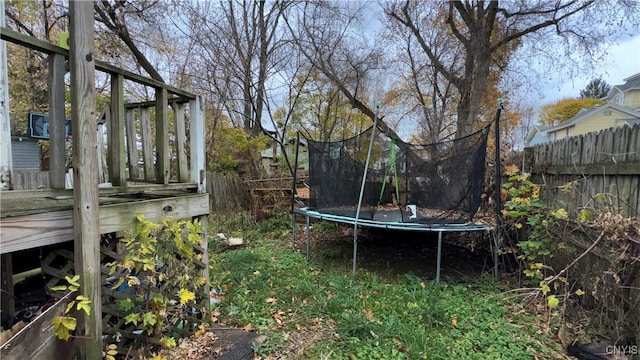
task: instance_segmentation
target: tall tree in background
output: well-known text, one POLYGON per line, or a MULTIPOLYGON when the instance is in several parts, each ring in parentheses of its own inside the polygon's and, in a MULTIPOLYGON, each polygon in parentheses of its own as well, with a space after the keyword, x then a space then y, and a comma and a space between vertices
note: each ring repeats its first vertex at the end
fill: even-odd
MULTIPOLYGON (((344 2, 327 3, 323 2, 303 2, 285 18, 289 30, 298 49, 311 65, 340 91, 352 107, 360 111, 370 119, 374 118, 376 111, 375 107, 376 99, 386 99, 381 80, 376 78, 383 67, 382 63, 383 59, 382 49, 365 37, 362 28, 366 25, 362 15, 366 10, 366 3, 344 2), (372 86, 375 82, 379 86, 372 86)), ((392 138, 400 138, 393 126, 388 125, 383 115, 379 115, 378 128, 392 138)))
POLYGON ((470 1, 426 2, 406 0, 385 5, 388 16, 410 30, 415 37, 421 49, 438 70, 457 90, 458 94, 456 136, 464 136, 475 130, 480 109, 482 96, 490 73, 503 71, 508 68, 510 52, 504 49, 522 40, 531 39, 533 45, 525 48, 530 51, 544 42, 548 47, 541 47, 546 51, 553 48, 553 42, 563 44, 568 52, 576 52, 579 47, 591 50, 607 36, 618 30, 619 23, 633 18, 635 22, 638 18, 630 15, 639 8, 636 2, 582 1, 569 0, 532 2, 528 1, 501 2, 497 1, 470 1), (453 34, 455 42, 452 46, 462 45, 464 55, 463 65, 460 69, 451 67, 449 58, 440 56, 427 37, 428 26, 432 26, 423 7, 438 7, 448 14, 445 22, 440 28, 453 34), (598 27, 590 26, 594 23, 607 24, 609 20, 616 25, 598 27))
POLYGON ((611 88, 609 84, 601 78, 597 78, 590 81, 584 89, 580 91, 580 98, 586 98, 601 99, 607 96, 611 88))
MULTIPOLYGON (((96 20, 101 23, 121 41, 123 42, 130 51, 137 64, 153 79, 158 81, 165 82, 163 77, 139 45, 139 42, 144 40, 142 35, 144 32, 149 33, 158 28, 152 21, 158 18, 158 13, 152 13, 160 7, 158 0, 152 1, 133 1, 117 0, 113 1, 105 0, 96 1, 94 5, 96 20), (139 22, 147 22, 144 31, 137 31, 132 34, 130 23, 130 18, 133 18, 139 22)), ((119 53, 113 57, 119 57, 119 53)))
POLYGON ((604 104, 604 101, 594 98, 566 98, 550 104, 544 105, 540 111, 539 122, 546 125, 556 125, 572 118, 578 114, 583 109, 589 109, 595 106, 604 104))
POLYGON ((197 52, 191 56, 197 56, 204 67, 199 71, 207 73, 205 81, 211 81, 220 95, 218 104, 225 108, 232 122, 242 127, 253 136, 263 133, 263 114, 269 105, 268 93, 269 77, 275 74, 284 67, 290 54, 284 48, 287 42, 280 30, 282 17, 290 3, 285 1, 230 1, 226 2, 207 2, 183 4, 181 8, 184 13, 184 25, 197 44, 197 52))

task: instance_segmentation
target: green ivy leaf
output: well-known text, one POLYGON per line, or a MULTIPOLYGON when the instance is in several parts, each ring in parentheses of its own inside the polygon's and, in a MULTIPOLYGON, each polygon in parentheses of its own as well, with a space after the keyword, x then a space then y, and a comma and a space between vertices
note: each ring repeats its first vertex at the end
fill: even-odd
POLYGON ((559 300, 554 296, 556 295, 550 295, 547 300, 549 309, 553 309, 556 308, 559 304, 559 300))
POLYGON ((575 293, 577 296, 581 296, 585 294, 585 292, 583 290, 579 289, 575 291, 575 293))
POLYGON ((579 213, 577 217, 577 220, 580 222, 586 222, 590 220, 592 215, 590 211, 586 209, 582 209, 579 213))
POLYGON ((549 291, 550 291, 550 287, 543 281, 540 282, 540 287, 543 294, 544 295, 546 296, 549 291))
POLYGON ((146 326, 152 326, 156 324, 156 314, 152 312, 145 312, 142 317, 143 323, 146 326))
POLYGON ((133 301, 129 298, 126 299, 117 301, 118 309, 122 311, 127 312, 130 310, 134 307, 134 305, 133 301))
POLYGON ((138 324, 140 320, 140 315, 136 313, 131 313, 126 316, 125 317, 125 324, 133 323, 134 325, 138 325, 138 324))

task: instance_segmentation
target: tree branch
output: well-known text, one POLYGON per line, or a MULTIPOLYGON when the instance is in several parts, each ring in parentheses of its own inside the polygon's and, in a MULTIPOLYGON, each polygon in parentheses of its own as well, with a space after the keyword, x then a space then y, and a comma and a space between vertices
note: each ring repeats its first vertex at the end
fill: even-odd
MULTIPOLYGON (((560 22, 568 17, 573 15, 585 9, 593 4, 596 0, 589 0, 581 5, 577 8, 569 12, 568 12, 557 18, 554 15, 554 18, 538 24, 517 32, 511 34, 506 36, 499 41, 491 47, 491 52, 495 51, 504 45, 516 39, 544 28, 554 25, 558 26, 560 22)), ((557 13, 558 11, 563 9, 574 3, 575 1, 569 3, 554 9, 553 13, 557 13)), ((559 34, 560 32, 559 28, 558 30, 559 34)))

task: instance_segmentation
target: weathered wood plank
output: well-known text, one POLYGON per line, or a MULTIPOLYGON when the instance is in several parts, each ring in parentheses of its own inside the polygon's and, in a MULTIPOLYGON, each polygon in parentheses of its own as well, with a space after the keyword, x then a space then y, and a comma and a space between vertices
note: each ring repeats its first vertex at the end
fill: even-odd
POLYGON ((14 285, 13 280, 13 267, 12 254, 2 254, 0 258, 1 259, 0 270, 1 278, 0 276, 1 288, 0 300, 1 312, 1 319, 3 324, 11 324, 15 313, 14 285))
POLYGON ((93 20, 94 10, 92 2, 72 1, 69 3, 70 23, 70 54, 73 142, 74 185, 73 232, 75 243, 75 268, 80 277, 80 292, 91 300, 92 305, 88 316, 80 312, 76 332, 83 339, 79 348, 81 358, 98 359, 102 357, 102 321, 99 246, 100 242, 98 196, 98 177, 95 126, 95 70, 94 31, 93 20))
MULTIPOLYGON (((7 59, 6 44, 0 41, 0 191, 11 189, 12 163, 11 136, 9 102, 9 89, 7 65, 7 59)), ((5 2, 0 0, 0 25, 3 29, 0 33, 4 33, 5 19, 5 2)))
POLYGON ((155 180, 156 176, 155 171, 153 147, 153 142, 151 134, 150 113, 149 108, 140 108, 139 113, 140 119, 141 135, 142 147, 143 151, 144 171, 144 178, 147 180, 155 180))
POLYGON ((137 135, 134 110, 130 109, 127 109, 125 115, 125 122, 127 150, 127 160, 130 178, 137 178, 141 176, 139 166, 139 157, 137 145, 137 135))
POLYGON ((171 216, 177 219, 184 219, 209 213, 208 200, 208 194, 194 194, 189 196, 160 199, 148 200, 136 202, 134 206, 122 206, 122 204, 118 204, 102 206, 100 212, 100 231, 103 233, 121 231, 135 225, 135 220, 137 213, 141 213, 148 219, 155 222, 160 222, 165 216, 171 216))
POLYGON ((526 151, 527 165, 536 180, 542 181, 543 177, 550 189, 574 180, 579 175, 580 185, 576 193, 562 194, 552 189, 546 198, 548 201, 561 199, 566 201, 576 209, 586 206, 599 208, 608 207, 627 216, 639 216, 640 157, 640 124, 633 127, 613 128, 566 139, 551 143, 538 145, 526 151), (598 194, 606 194, 606 200, 603 204, 597 200, 598 194))
POLYGON ((49 132, 50 136, 49 157, 49 179, 50 187, 54 189, 65 189, 66 161, 66 156, 65 145, 66 141, 65 130, 65 82, 64 78, 65 74, 65 57, 59 54, 49 55, 49 132))
POLYGON ((0 240, 0 252, 5 253, 65 242, 73 240, 73 214, 72 210, 64 210, 45 213, 7 218, 3 218, 0 222, 2 226, 2 237, 0 240))
POLYGON ((126 184, 125 162, 125 119, 124 96, 124 76, 121 74, 113 74, 111 78, 110 118, 108 120, 108 156, 107 156, 109 167, 109 181, 114 185, 118 186, 126 184))
MULTIPOLYGON (((109 167, 107 163, 107 148, 104 137, 105 133, 105 128, 104 124, 100 124, 97 126, 96 139, 97 139, 96 144, 98 163, 98 183, 104 183, 108 182, 109 174, 109 167)), ((102 116, 109 116, 109 108, 107 107, 104 112, 102 116)))
POLYGON ((198 190, 201 194, 207 191, 206 167, 205 140, 205 135, 204 106, 203 101, 201 96, 198 96, 189 103, 190 117, 190 158, 190 181, 200 184, 198 190))
MULTIPOLYGON (((209 267, 208 248, 208 215, 202 215, 197 217, 198 221, 202 224, 202 230, 201 237, 202 235, 201 247, 202 261, 204 265, 202 268, 202 277, 205 279, 210 279, 209 267)), ((208 280, 204 285, 202 290, 203 292, 203 303, 201 304, 201 308, 204 309, 204 320, 209 318, 209 313, 211 308, 210 303, 210 286, 208 280)), ((208 206, 208 200, 207 202, 207 208, 208 206)))
POLYGON ((62 315, 66 307, 74 293, 69 293, 40 315, 29 323, 0 348, 0 357, 4 360, 21 360, 25 359, 36 360, 65 360, 74 358, 72 348, 76 340, 72 339, 69 341, 58 340, 54 333, 53 321, 54 317, 62 315))
MULTIPOLYGON (((135 217, 139 212, 152 221, 161 221, 166 215, 179 219, 209 214, 209 199, 208 194, 194 194, 189 196, 177 197, 171 197, 100 206, 100 217, 99 234, 121 231, 128 229, 135 224, 135 217)), ((2 229, 2 236, 0 240, 0 253, 6 253, 69 241, 74 239, 73 228, 73 210, 62 210, 36 214, 2 218, 0 222, 2 229)))
POLYGON ((533 172, 537 173, 544 170, 546 174, 554 174, 558 175, 562 174, 567 175, 575 174, 594 175, 610 174, 631 175, 637 175, 640 171, 640 162, 636 162, 632 163, 619 163, 597 164, 573 166, 574 165, 553 165, 539 166, 537 165, 533 167, 533 172))
POLYGON ((178 103, 171 103, 174 113, 176 147, 178 166, 178 181, 183 182, 189 181, 189 169, 187 155, 187 146, 185 122, 185 108, 184 104, 178 103))
POLYGON ((49 189, 50 180, 49 171, 14 171, 12 178, 13 187, 14 191, 6 192, 2 193, 3 197, 10 197, 13 192, 22 190, 26 190, 49 189))
POLYGON ((640 126, 637 125, 632 128, 630 136, 630 147, 628 151, 629 152, 627 156, 627 161, 640 161, 640 126))
MULTIPOLYGON (((99 191, 100 196, 105 196, 117 194, 143 193, 168 191, 183 190, 192 190, 197 188, 198 184, 192 183, 172 183, 167 185, 157 184, 139 184, 116 187, 100 188, 99 191)), ((37 198, 73 196, 73 190, 69 189, 61 190, 54 190, 49 189, 45 190, 34 190, 24 191, 16 190, 3 193, 0 199, 0 213, 8 211, 3 206, 4 201, 7 200, 27 198, 37 198)))
POLYGON ((156 105, 155 109, 156 121, 156 179, 159 184, 168 184, 170 177, 169 141, 169 131, 168 116, 167 112, 168 108, 168 95, 166 89, 160 88, 156 88, 156 105))

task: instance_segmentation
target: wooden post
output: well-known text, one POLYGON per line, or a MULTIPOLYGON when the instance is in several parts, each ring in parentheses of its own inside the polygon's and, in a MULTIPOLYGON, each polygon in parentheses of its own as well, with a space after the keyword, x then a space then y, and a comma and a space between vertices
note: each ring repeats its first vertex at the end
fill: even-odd
POLYGON ((140 179, 140 174, 138 166, 139 160, 137 142, 137 134, 134 113, 134 109, 127 109, 125 116, 126 139, 127 145, 128 162, 129 172, 129 178, 134 179, 140 179))
POLYGON ((154 162, 153 149, 150 122, 150 113, 148 107, 140 107, 140 118, 141 136, 143 152, 144 170, 144 180, 153 180, 156 178, 153 160, 154 162))
POLYGON ((196 98, 190 101, 190 146, 191 163, 190 181, 198 184, 198 192, 202 193, 206 192, 206 166, 205 143, 205 129, 204 106, 201 95, 196 97, 196 98))
MULTIPOLYGON (((11 143, 11 134, 10 121, 8 83, 7 54, 5 41, 0 41, 0 191, 11 189, 12 160, 11 143)), ((5 27, 5 2, 0 0, 0 26, 5 27)))
POLYGON ((125 161, 125 141, 124 137, 125 119, 124 94, 123 92, 124 76, 120 74, 111 73, 111 99, 110 103, 111 107, 110 118, 108 118, 108 153, 109 181, 115 186, 122 186, 126 185, 125 161))
POLYGON ((172 106, 174 113, 175 129, 176 147, 178 166, 178 180, 181 182, 188 182, 189 177, 186 147, 185 113, 184 104, 175 102, 173 102, 171 106, 172 106))
POLYGON ((13 277, 12 254, 13 253, 1 254, 0 278, 1 282, 1 290, 2 290, 0 298, 2 323, 11 324, 15 313, 14 289, 13 277))
POLYGON ((64 81, 65 71, 65 56, 58 54, 49 54, 49 127, 50 131, 49 164, 49 175, 50 187, 53 189, 65 189, 66 164, 65 159, 66 155, 65 146, 66 141, 65 128, 65 85, 64 81))
POLYGON ((75 264, 76 274, 80 275, 80 292, 91 300, 91 310, 89 315, 85 315, 83 311, 78 312, 77 334, 81 359, 102 359, 102 328, 101 277, 99 251, 100 237, 99 226, 98 191, 98 162, 96 146, 95 81, 94 35, 93 18, 94 13, 93 2, 79 1, 69 1, 70 19, 70 51, 72 119, 74 182, 74 205, 73 209, 75 252, 75 264))
POLYGON ((156 171, 156 179, 158 184, 168 184, 170 176, 169 155, 168 117, 167 115, 168 101, 168 91, 164 88, 156 88, 156 171))
MULTIPOLYGON (((201 95, 189 102, 190 118, 190 163, 191 167, 189 176, 191 182, 198 183, 198 192, 202 193, 206 193, 207 189, 206 184, 206 158, 205 151, 204 106, 201 95)), ((202 260, 205 264, 209 264, 208 253, 208 243, 207 232, 208 216, 204 215, 198 218, 203 226, 203 238, 201 244, 203 251, 203 256, 202 260)), ((202 275, 205 279, 209 280, 209 267, 205 265, 202 275)), ((210 287, 208 281, 204 287, 205 299, 209 296, 210 287)), ((207 311, 209 308, 208 304, 205 302, 207 311)))

